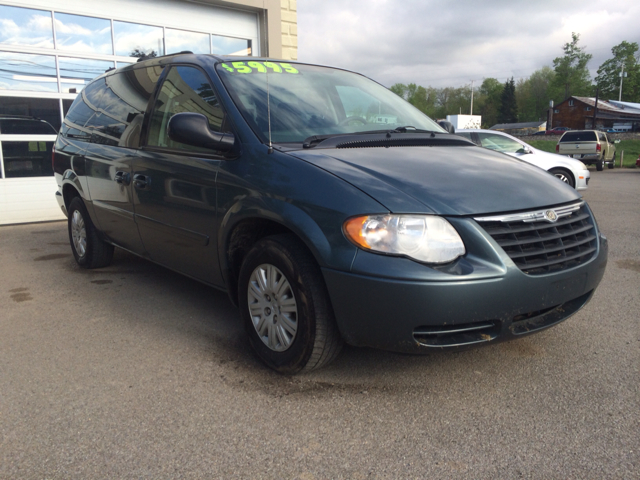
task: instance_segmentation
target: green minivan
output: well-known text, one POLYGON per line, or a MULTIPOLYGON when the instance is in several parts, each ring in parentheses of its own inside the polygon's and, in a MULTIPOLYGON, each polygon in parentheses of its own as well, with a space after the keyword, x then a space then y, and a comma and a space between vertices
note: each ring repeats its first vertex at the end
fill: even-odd
POLYGON ((251 57, 196 55, 187 52, 142 61, 101 75, 82 90, 68 112, 54 148, 53 166, 59 189, 55 196, 67 217, 71 247, 78 265, 96 269, 110 264, 116 246, 226 292, 239 309, 252 347, 265 363, 283 374, 307 371, 326 365, 338 355, 343 343, 413 353, 460 349, 520 337, 554 325, 574 314, 588 302, 602 278, 607 260, 607 240, 600 232, 590 209, 579 193, 545 171, 505 155, 483 149, 449 132, 381 85, 361 75, 340 69, 251 57))

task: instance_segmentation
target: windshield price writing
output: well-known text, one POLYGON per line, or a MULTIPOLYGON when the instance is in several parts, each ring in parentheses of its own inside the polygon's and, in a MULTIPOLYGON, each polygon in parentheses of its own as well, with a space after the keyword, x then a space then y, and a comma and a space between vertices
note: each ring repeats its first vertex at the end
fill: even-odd
POLYGON ((287 63, 264 62, 252 61, 246 62, 238 61, 236 62, 232 62, 230 66, 224 63, 222 65, 228 72, 233 73, 247 74, 254 73, 265 73, 269 70, 273 73, 281 73, 298 74, 299 71, 287 63))

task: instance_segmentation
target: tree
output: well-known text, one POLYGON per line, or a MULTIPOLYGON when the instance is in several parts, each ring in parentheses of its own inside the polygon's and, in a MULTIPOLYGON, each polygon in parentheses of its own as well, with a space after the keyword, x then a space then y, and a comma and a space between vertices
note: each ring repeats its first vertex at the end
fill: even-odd
POLYGON ((516 91, 514 79, 512 78, 506 81, 500 98, 500 106, 498 114, 498 123, 516 123, 518 120, 518 111, 516 97, 516 91))
POLYGON ((553 95, 554 100, 558 103, 574 95, 581 96, 587 96, 591 94, 592 90, 590 76, 587 66, 593 55, 585 53, 584 48, 578 46, 580 35, 574 32, 572 35, 572 41, 563 45, 564 55, 553 60, 555 76, 552 83, 553 95))
POLYGON ((524 122, 542 120, 546 118, 550 98, 551 99, 549 90, 555 74, 550 67, 546 66, 533 72, 529 78, 519 80, 516 86, 516 94, 519 117, 519 121, 524 122))
POLYGON ((475 109, 482 117, 482 128, 489 128, 497 123, 498 123, 498 112, 500 105, 500 97, 504 86, 495 78, 485 78, 482 83, 475 98, 476 107, 475 109))
POLYGON ((154 50, 150 50, 146 52, 139 47, 136 47, 129 55, 130 57, 143 58, 152 58, 157 57, 157 52, 154 50))
POLYGON ((620 83, 620 74, 624 64, 624 70, 627 74, 627 77, 623 79, 622 88, 622 100, 632 102, 640 102, 640 56, 638 43, 635 42, 631 43, 624 41, 612 48, 613 58, 608 59, 598 68, 596 82, 600 90, 600 96, 604 99, 617 99, 619 95, 620 83))
POLYGON ((406 85, 400 83, 396 83, 389 89, 393 92, 407 101, 427 115, 431 117, 435 117, 435 94, 436 90, 430 87, 426 88, 413 83, 406 85))

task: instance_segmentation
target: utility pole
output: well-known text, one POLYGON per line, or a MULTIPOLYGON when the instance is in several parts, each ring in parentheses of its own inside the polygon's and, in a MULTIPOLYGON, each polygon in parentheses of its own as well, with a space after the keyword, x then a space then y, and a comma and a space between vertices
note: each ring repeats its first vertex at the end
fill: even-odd
POLYGON ((474 93, 473 89, 474 81, 473 79, 471 82, 471 100, 470 111, 470 115, 473 115, 473 97, 474 93))
POLYGON ((596 121, 598 105, 599 95, 599 87, 598 85, 596 92, 595 102, 593 118, 592 123, 592 129, 596 131, 596 121))
POLYGON ((622 68, 620 74, 620 80, 619 97, 619 101, 621 101, 621 94, 622 90, 623 78, 627 76, 627 74, 628 73, 624 72, 624 63, 622 63, 622 68))

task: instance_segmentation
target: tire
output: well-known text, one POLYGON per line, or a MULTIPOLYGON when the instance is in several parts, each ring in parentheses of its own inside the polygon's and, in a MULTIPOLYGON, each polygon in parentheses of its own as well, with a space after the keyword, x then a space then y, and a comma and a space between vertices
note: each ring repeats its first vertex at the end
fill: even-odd
POLYGON ((104 242, 100 237, 88 214, 84 203, 80 197, 74 197, 69 205, 68 214, 68 232, 72 251, 76 261, 81 267, 89 269, 99 268, 108 266, 111 262, 113 257, 114 249, 113 245, 104 242))
POLYGON ((343 342, 337 328, 327 290, 318 265, 303 245, 293 235, 275 235, 260 240, 245 257, 239 275, 239 302, 242 318, 252 347, 263 362, 280 373, 289 374, 313 370, 328 364, 336 358, 342 347, 343 342))
POLYGON ((553 168, 548 171, 557 178, 566 183, 573 188, 575 188, 575 181, 573 175, 567 171, 563 169, 559 168, 553 168))
POLYGON ((599 160, 596 164, 596 170, 599 171, 603 171, 604 167, 604 160, 599 160))
POLYGON ((617 152, 616 152, 609 163, 607 163, 607 168, 610 169, 614 169, 615 165, 616 155, 617 152))

